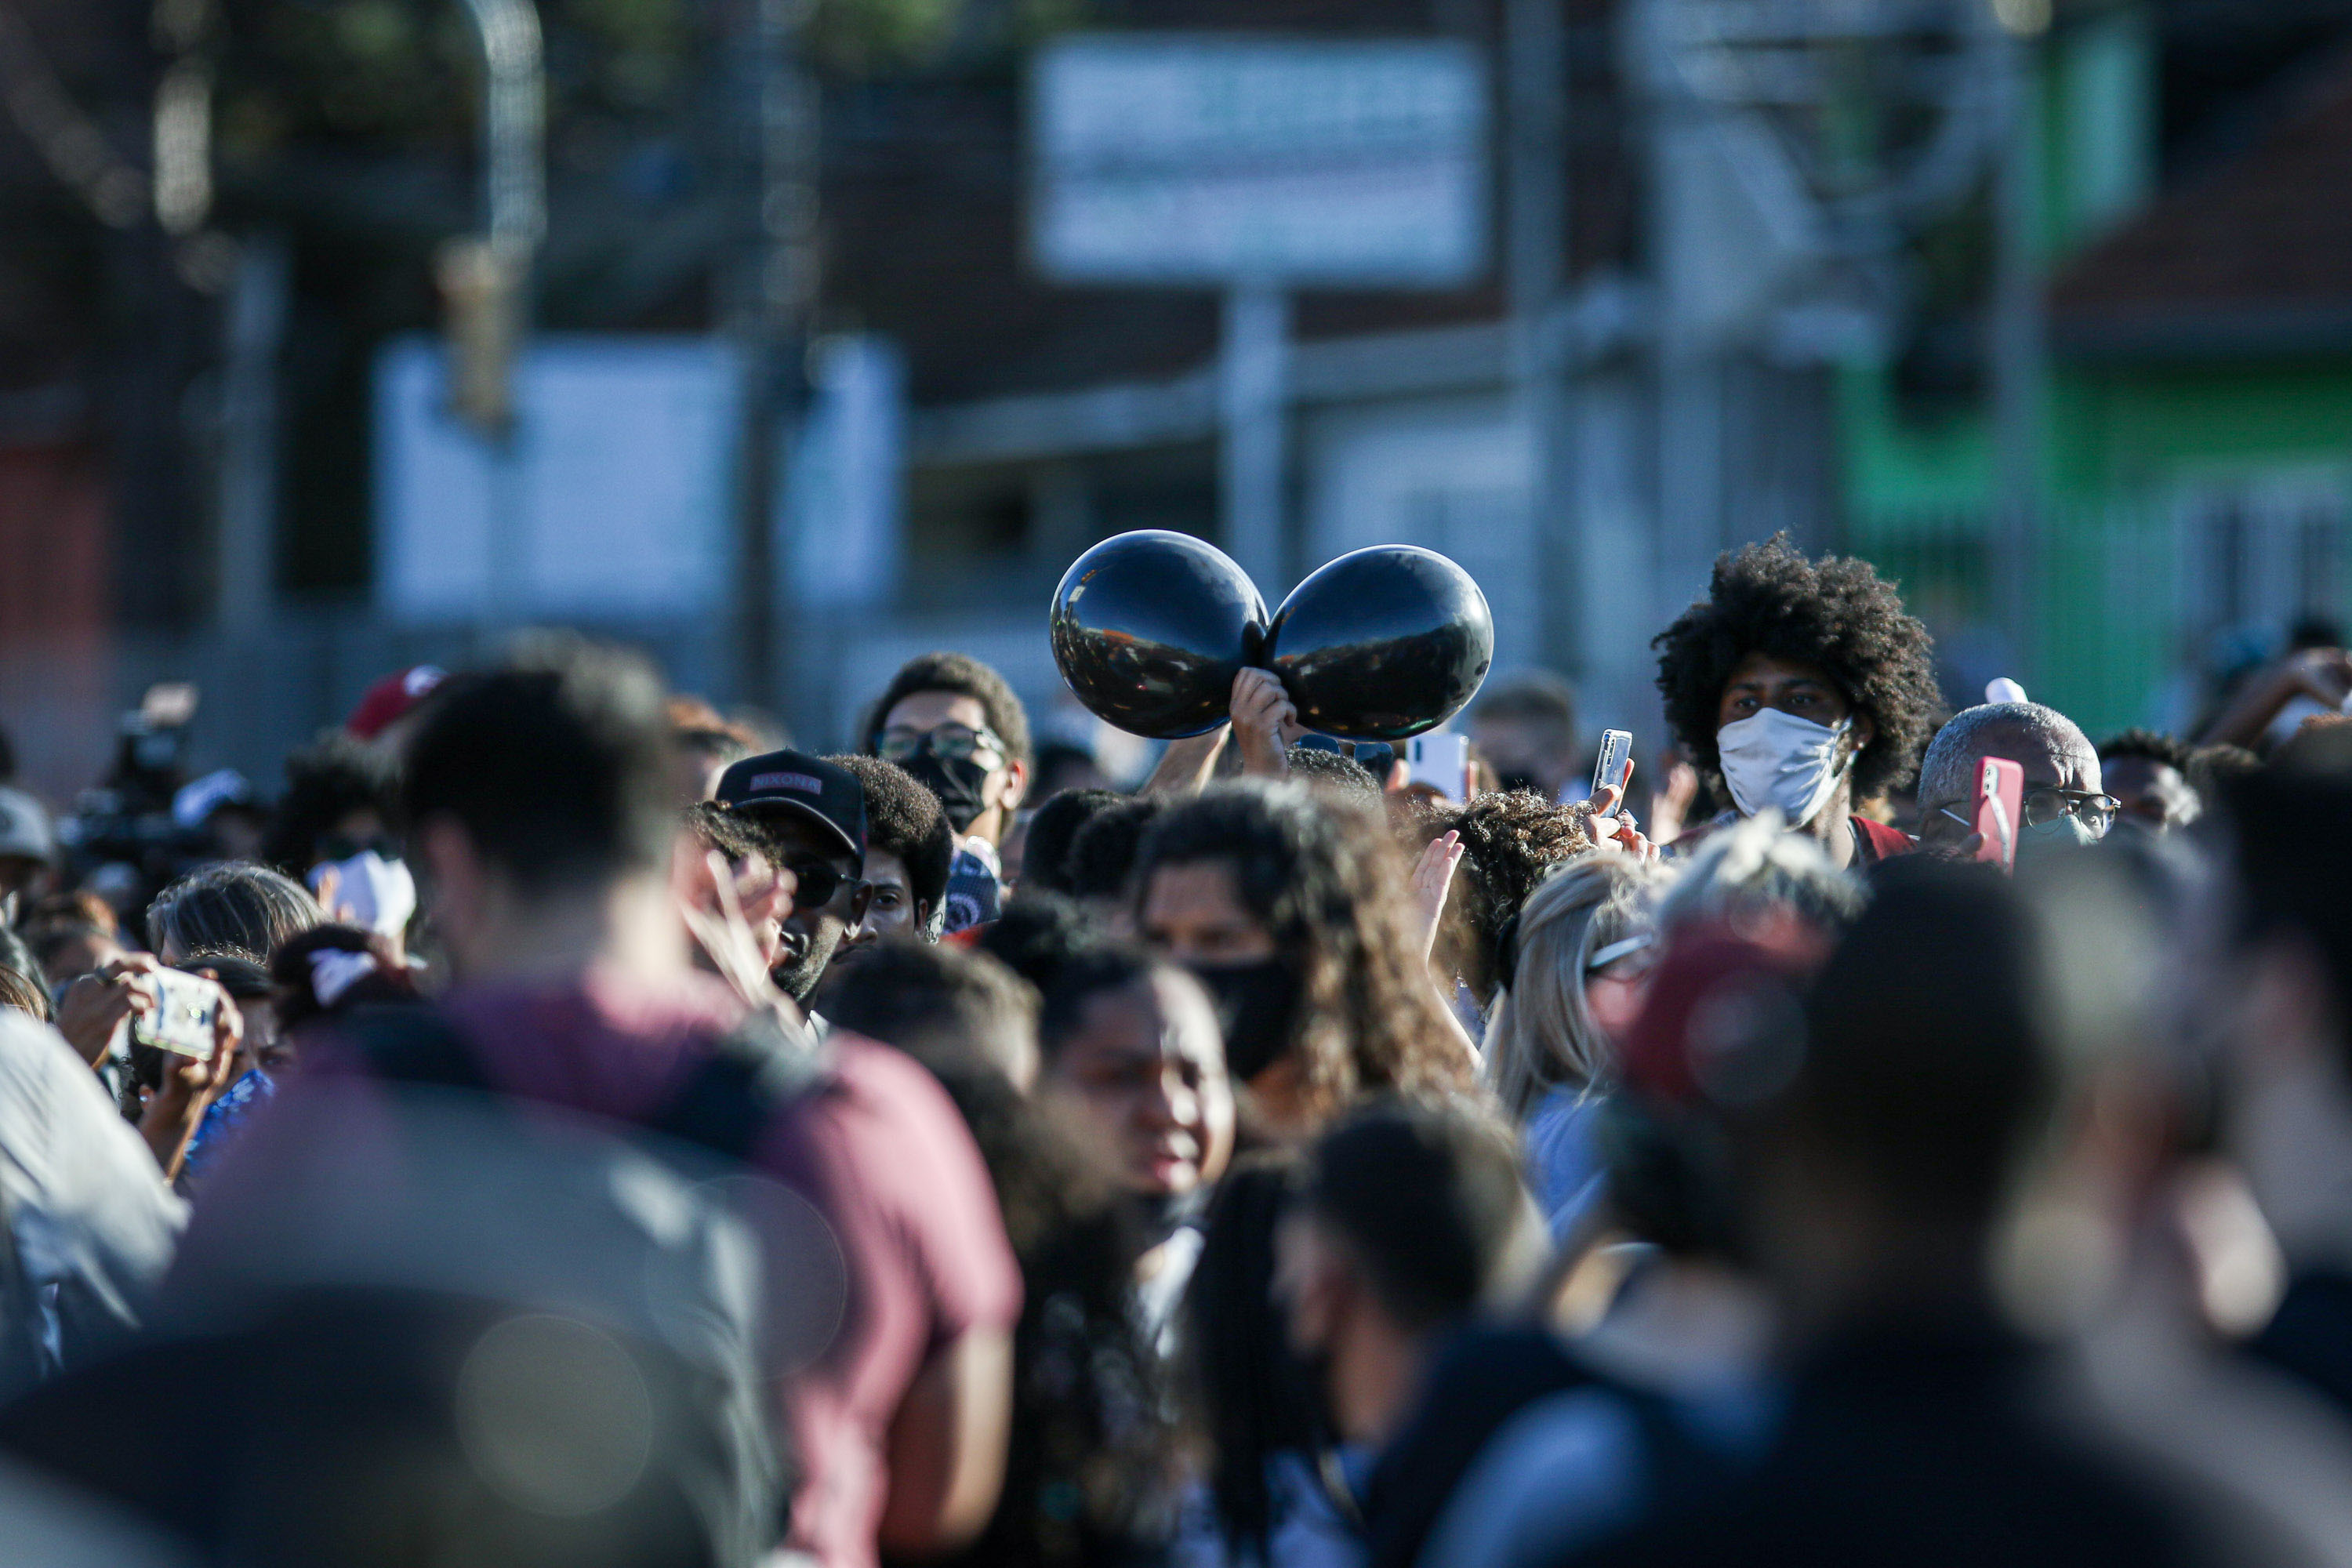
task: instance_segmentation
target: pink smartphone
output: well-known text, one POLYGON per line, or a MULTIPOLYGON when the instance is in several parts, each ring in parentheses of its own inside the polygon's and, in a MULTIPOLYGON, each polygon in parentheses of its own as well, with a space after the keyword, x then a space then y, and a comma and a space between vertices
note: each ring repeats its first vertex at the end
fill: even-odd
POLYGON ((1974 829, 1983 837, 1976 858, 2013 870, 2018 833, 2021 827, 2022 766, 2016 762, 2000 758, 1987 758, 1982 761, 1974 829))

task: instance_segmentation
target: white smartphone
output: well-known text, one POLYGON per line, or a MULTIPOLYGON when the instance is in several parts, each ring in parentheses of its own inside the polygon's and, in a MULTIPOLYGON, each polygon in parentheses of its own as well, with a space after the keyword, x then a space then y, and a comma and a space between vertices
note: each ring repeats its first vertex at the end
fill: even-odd
POLYGON ((199 976, 165 969, 154 975, 159 1003, 151 1014, 134 1015, 133 1041, 200 1060, 210 1059, 215 1050, 214 1026, 219 1012, 222 991, 216 984, 199 976))
POLYGON ((1630 731, 1612 729, 1603 731, 1591 794, 1595 796, 1604 788, 1623 788, 1630 780, 1633 736, 1630 731))
POLYGON ((1451 801, 1468 801, 1468 737, 1455 733, 1431 733, 1412 738, 1409 744, 1409 784, 1432 785, 1451 801))

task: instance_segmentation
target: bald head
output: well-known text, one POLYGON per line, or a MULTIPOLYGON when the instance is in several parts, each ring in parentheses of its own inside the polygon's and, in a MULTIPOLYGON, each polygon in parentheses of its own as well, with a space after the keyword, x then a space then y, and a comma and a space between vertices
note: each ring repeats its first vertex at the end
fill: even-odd
POLYGON ((1918 790, 1921 839, 1929 845, 1965 838, 1974 817, 1974 799, 1983 760, 2003 758, 2021 764, 2026 792, 2050 787, 2091 794, 2102 792, 2101 769, 2095 750, 2079 727, 2057 710, 2034 702, 1984 704, 1958 713, 1937 733, 1923 760, 1918 790), (1941 815, 1946 809, 1958 815, 1959 823, 1941 815))

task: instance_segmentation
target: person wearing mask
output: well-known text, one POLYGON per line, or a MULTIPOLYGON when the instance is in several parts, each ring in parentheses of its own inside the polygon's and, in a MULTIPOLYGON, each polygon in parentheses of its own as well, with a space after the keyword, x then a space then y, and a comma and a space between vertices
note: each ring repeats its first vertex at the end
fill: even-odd
POLYGON ((783 751, 746 759, 730 766, 721 777, 716 798, 719 805, 757 826, 773 864, 791 873, 795 882, 791 914, 780 923, 780 951, 770 973, 777 988, 803 1006, 817 991, 828 966, 858 929, 871 896, 862 880, 866 833, 864 790, 856 776, 834 763, 798 752, 783 751))
POLYGON ((1586 761, 1577 747, 1576 692, 1567 680, 1549 670, 1533 670, 1489 682, 1479 693, 1469 711, 1466 731, 1476 752, 1495 772, 1499 792, 1528 791, 1555 805, 1580 797, 1579 774, 1586 761))
POLYGON ((2122 822, 2161 834, 2189 826, 2203 814, 2204 804, 2189 778, 2189 748, 2170 737, 2147 730, 2135 728, 2110 738, 2097 748, 2104 788, 2118 800, 2122 822))
MULTIPOLYGON (((749 1403, 704 1396, 666 1418, 738 1446, 769 1388, 799 1470, 791 1542, 828 1568, 873 1568, 880 1553, 936 1556, 970 1542, 995 1504, 1010 1403, 1010 1334, 1021 1305, 1018 1271, 972 1139, 933 1079, 898 1052, 839 1033, 813 1056, 796 1031, 761 1022, 742 996, 693 967, 672 877, 678 827, 661 682, 638 658, 567 637, 541 637, 441 693, 408 748, 403 802, 454 980, 433 1014, 476 1085, 471 1139, 448 1141, 446 1160, 424 1160, 383 1129, 424 1124, 398 1050, 320 1051, 212 1173, 205 1213, 168 1288, 191 1323, 243 1322, 234 1306, 281 1288, 290 1268, 393 1268, 402 1238, 446 1289, 533 1302, 591 1280, 624 1229, 560 1279, 532 1273, 531 1262, 562 1256, 570 1233, 547 1222, 592 1200, 552 1195, 524 1178, 599 1128, 691 1126, 707 1149, 740 1149, 738 1174, 789 1188, 797 1206, 746 1204, 735 1224, 754 1226, 779 1276, 767 1292, 778 1352, 799 1369, 773 1383, 728 1381, 749 1403), (404 1215, 419 1210, 407 1231, 369 1223, 363 1255, 332 1251, 341 1213, 404 1215), (808 1252, 809 1222, 781 1223, 786 1208, 821 1217, 824 1247, 808 1252), (533 1131, 529 1142, 481 1142, 484 1125, 533 1131)), ((697 1471, 724 1490, 697 1520, 713 1531, 775 1530, 754 1459, 697 1471)), ((609 1428, 613 1407, 558 1402, 527 1437, 566 1454, 609 1428)), ((305 1528, 304 1520, 242 1513, 208 1483, 191 1528, 305 1528)), ((606 1310, 659 1313, 685 1275, 614 1281, 606 1310)), ((105 1489, 168 1484, 164 1476, 123 1476, 118 1450, 73 1456, 72 1473, 105 1489)), ((417 1519, 503 1561, 582 1561, 485 1548, 458 1516, 417 1519)), ((838 814, 854 782, 813 760, 821 807, 838 814)), ((180 1354, 163 1363, 173 1379, 204 1378, 209 1364, 180 1354)), ((678 1189, 662 1199, 688 1224, 700 1198, 678 1189)), ((404 1482, 389 1465, 364 1472, 371 1492, 404 1482)), ((685 1518, 670 1518, 670 1552, 693 1545, 685 1518)), ((621 1252, 633 1276, 667 1254, 621 1252)), ((167 1378, 151 1365, 139 1384, 160 1400, 167 1378)), ((751 792, 796 794, 787 780, 751 792)))
POLYGON ((1480 1314, 1500 1309, 1528 1283, 1543 1255, 1542 1226, 1519 1181, 1517 1154, 1507 1130, 1466 1102, 1419 1106, 1386 1100, 1361 1107, 1326 1131, 1275 1189, 1259 1196, 1251 1180, 1218 1197, 1201 1265, 1204 1285, 1188 1306, 1216 1454, 1214 1534, 1196 1525, 1179 1561, 1256 1561, 1286 1568, 1360 1563, 1380 1529, 1388 1446, 1404 1423, 1443 1342, 1480 1314), (1256 1294, 1234 1300, 1235 1284, 1256 1294))
POLYGON ((1027 711, 999 673, 968 656, 942 652, 919 656, 899 669, 873 708, 862 750, 898 764, 937 795, 958 837, 957 865, 951 875, 946 930, 954 932, 994 920, 1002 902, 1002 876, 997 852, 1026 795, 1032 757, 1027 711))
POLYGON ((1594 1117, 1615 1072, 1615 1047, 1641 1009, 1656 954, 1652 903, 1665 877, 1652 865, 1621 856, 1588 855, 1560 865, 1528 899, 1504 944, 1501 991, 1485 1041, 1483 1073, 1506 1114, 1522 1130, 1530 1184, 1557 1242, 1565 1243, 1594 1204, 1602 1185, 1602 1162, 1593 1137, 1594 1117))
POLYGON ((1442 1331, 1482 1311, 1503 1309, 1532 1279, 1544 1250, 1540 1225, 1519 1179, 1517 1156, 1506 1129, 1466 1104, 1420 1106, 1394 1103, 1361 1109, 1319 1137, 1306 1161, 1296 1206, 1277 1234, 1276 1293, 1287 1316, 1293 1346, 1324 1373, 1321 1394, 1339 1440, 1375 1451, 1393 1435, 1419 1390, 1433 1349, 1442 1331))
POLYGON ((1311 1130, 1361 1095, 1388 1091, 1416 1099, 1440 1098, 1466 1085, 1473 1063, 1426 976, 1426 934, 1417 932, 1403 896, 1405 875, 1386 836, 1320 806, 1297 787, 1248 781, 1215 786, 1162 813, 1144 837, 1131 879, 1137 933, 1153 950, 1192 971, 1216 1001, 1229 1073, 1250 1089, 1255 1107, 1278 1130, 1311 1130))
POLYGON ((2058 711, 2029 701, 1979 705, 1958 713, 1937 733, 1922 762, 1918 786, 1920 845, 1951 856, 1973 854, 1979 844, 1974 826, 1983 761, 1998 757, 2018 763, 2023 773, 2022 823, 2017 833, 2016 858, 2023 862, 2058 847, 2088 846, 2104 837, 2116 821, 2120 803, 2103 791, 2100 757, 2078 727, 2058 711))
POLYGON ((1928 632, 1864 561, 1836 557, 1808 560, 1782 536, 1717 557, 1707 599, 1693 605, 1655 640, 1660 652, 1658 683, 1669 723, 1702 773, 1717 778, 1735 805, 1711 826, 1775 809, 1785 828, 1816 837, 1837 866, 1866 864, 1907 852, 1911 841, 1898 830, 1855 815, 1855 805, 1906 783, 1941 700, 1933 675, 1928 632))
POLYGON ((415 881, 392 827, 397 804, 397 763, 393 752, 337 731, 289 755, 285 766, 287 786, 262 841, 261 859, 305 886, 331 916, 378 931, 400 948, 417 903, 415 881))
POLYGON ((947 892, 955 852, 953 834, 937 797, 898 765, 867 756, 843 755, 826 759, 856 777, 863 787, 866 816, 866 844, 860 875, 868 897, 856 940, 860 944, 901 935, 936 942, 943 933, 947 916, 947 892))
POLYGON ((1142 1320, 1152 1341, 1171 1347, 1175 1310, 1198 1257, 1202 1238, 1195 1215, 1232 1161, 1235 1139, 1235 1107, 1213 1005, 1192 973, 1125 945, 1102 945, 1081 952, 1059 966, 1038 1023, 1044 1093, 1075 1109, 1115 1160, 1123 1186, 1143 1211, 1149 1249, 1138 1262, 1138 1289, 1142 1320))

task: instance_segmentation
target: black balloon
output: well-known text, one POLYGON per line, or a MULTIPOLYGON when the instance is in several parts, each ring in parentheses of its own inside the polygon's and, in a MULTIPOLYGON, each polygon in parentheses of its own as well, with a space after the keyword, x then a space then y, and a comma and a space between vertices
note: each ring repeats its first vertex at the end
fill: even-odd
POLYGON ((1492 661, 1493 625, 1485 595, 1466 573, 1443 555, 1413 546, 1382 545, 1355 551, 1324 565, 1299 584, 1282 603, 1267 637, 1264 662, 1279 675, 1306 728, 1349 740, 1399 741, 1433 729, 1467 704, 1481 684, 1492 661))
POLYGON ((1226 720, 1233 681, 1241 667, 1257 660, 1268 620, 1263 598, 1242 569, 1217 549, 1190 535, 1154 530, 1125 532, 1098 543, 1073 563, 1055 591, 1048 626, 1053 654, 1066 681, 1086 708, 1120 730, 1152 738, 1176 738, 1202 733, 1226 720))

